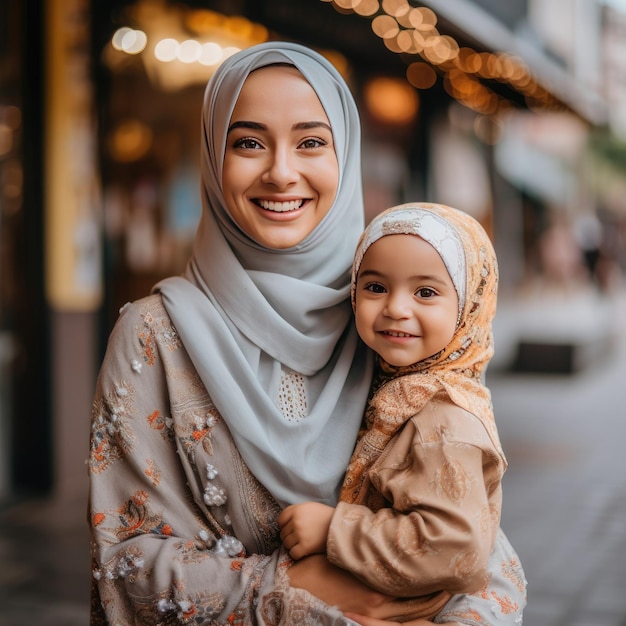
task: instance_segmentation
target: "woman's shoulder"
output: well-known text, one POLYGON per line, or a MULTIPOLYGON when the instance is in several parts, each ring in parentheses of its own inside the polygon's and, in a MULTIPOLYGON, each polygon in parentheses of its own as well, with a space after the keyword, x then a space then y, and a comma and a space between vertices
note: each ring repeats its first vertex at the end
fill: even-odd
POLYGON ((154 328, 166 326, 171 326, 172 323, 163 303, 162 297, 158 292, 144 297, 125 304, 119 309, 119 315, 115 323, 114 328, 117 332, 124 331, 128 332, 138 328, 154 328))
POLYGON ((148 343, 166 344, 170 348, 178 347, 179 343, 178 335, 165 308, 161 295, 156 293, 128 303, 120 308, 119 316, 112 331, 110 340, 131 338, 144 346, 148 343))
POLYGON ((118 322, 125 320, 141 318, 146 318, 151 323, 154 319, 169 318, 163 303, 162 297, 160 293, 154 293, 136 300, 125 303, 119 310, 118 322))

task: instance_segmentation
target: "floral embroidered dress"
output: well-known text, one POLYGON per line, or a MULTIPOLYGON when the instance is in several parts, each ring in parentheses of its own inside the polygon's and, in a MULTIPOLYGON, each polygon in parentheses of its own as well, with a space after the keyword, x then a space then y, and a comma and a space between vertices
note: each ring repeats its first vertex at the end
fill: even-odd
POLYGON ((224 423, 207 394, 157 294, 125 307, 111 337, 98 382, 94 405, 89 470, 91 478, 90 512, 93 547, 93 569, 92 624, 294 624, 293 612, 306 617, 304 624, 339 624, 352 623, 304 591, 290 590, 283 570, 291 563, 280 548, 276 519, 281 508, 245 466, 224 423), (291 607, 283 608, 285 596, 292 596, 291 607))
POLYGON ((100 373, 94 407, 90 463, 90 522, 93 542, 95 591, 94 613, 110 624, 334 624, 341 615, 306 593, 287 588, 286 561, 280 552, 276 519, 280 507, 303 498, 335 503, 344 473, 356 439, 372 376, 372 360, 366 357, 350 319, 349 286, 352 254, 363 226, 359 114, 347 84, 334 66, 316 51, 291 42, 270 42, 247 48, 221 62, 206 86, 202 109, 200 147, 202 213, 184 275, 163 280, 154 289, 158 293, 125 309, 114 329, 100 373), (339 178, 334 200, 323 220, 297 244, 284 250, 267 247, 248 235, 230 215, 222 174, 231 120, 240 92, 250 73, 272 65, 290 65, 299 72, 321 103, 332 131, 339 178), (315 614, 316 605, 323 606, 324 617, 315 614))

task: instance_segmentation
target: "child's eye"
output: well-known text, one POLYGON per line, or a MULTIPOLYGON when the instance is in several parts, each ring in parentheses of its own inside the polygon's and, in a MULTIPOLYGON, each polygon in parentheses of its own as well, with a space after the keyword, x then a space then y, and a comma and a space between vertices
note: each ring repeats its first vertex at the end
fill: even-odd
POLYGON ((370 283, 366 285, 365 284, 364 289, 372 293, 385 293, 385 289, 383 285, 379 283, 370 283))
POLYGON ((239 139, 234 142, 233 147, 239 149, 251 149, 249 150, 260 149, 262 146, 256 139, 243 137, 239 139))
POLYGON ((427 287, 424 287, 419 289, 415 292, 418 297, 425 299, 429 299, 437 295, 435 290, 432 289, 427 287))

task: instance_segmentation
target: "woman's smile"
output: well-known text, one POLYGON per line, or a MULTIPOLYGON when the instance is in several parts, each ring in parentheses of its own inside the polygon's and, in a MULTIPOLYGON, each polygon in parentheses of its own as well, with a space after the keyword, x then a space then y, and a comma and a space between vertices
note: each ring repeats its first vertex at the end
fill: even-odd
POLYGON ((274 213, 282 213, 293 212, 303 207, 305 200, 301 199, 300 200, 282 201, 258 200, 253 201, 261 208, 274 213))

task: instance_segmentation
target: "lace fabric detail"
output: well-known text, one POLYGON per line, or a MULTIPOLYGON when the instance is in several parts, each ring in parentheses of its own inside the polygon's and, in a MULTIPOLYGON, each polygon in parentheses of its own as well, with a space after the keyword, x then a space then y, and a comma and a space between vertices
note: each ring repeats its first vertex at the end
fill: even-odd
POLYGON ((303 375, 293 370, 287 368, 283 368, 280 386, 277 398, 277 405, 285 420, 289 422, 299 422, 307 416, 308 412, 307 393, 305 379, 303 375))

